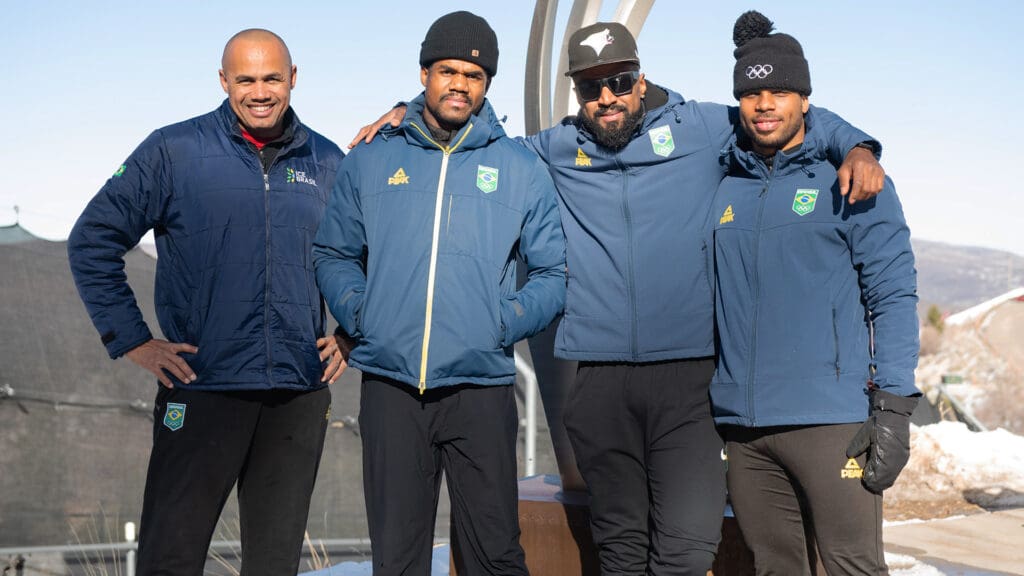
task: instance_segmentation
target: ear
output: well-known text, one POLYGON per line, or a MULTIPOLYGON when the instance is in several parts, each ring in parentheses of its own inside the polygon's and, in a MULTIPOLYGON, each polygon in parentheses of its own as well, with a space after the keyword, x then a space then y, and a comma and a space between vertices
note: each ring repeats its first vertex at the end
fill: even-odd
POLYGON ((421 67, 421 74, 420 72, 421 80, 421 84, 425 87, 427 86, 428 70, 429 69, 425 67, 421 67))
POLYGON ((802 94, 801 98, 802 102, 802 113, 806 115, 809 110, 809 100, 807 96, 802 94))
POLYGON ((297 74, 297 66, 292 64, 291 68, 290 81, 290 88, 294 89, 296 84, 297 74))
POLYGON ((646 86, 645 75, 641 72, 638 78, 639 94, 641 99, 645 98, 646 90, 646 86))
POLYGON ((223 69, 218 70, 220 83, 224 92, 228 94, 228 82, 223 69))

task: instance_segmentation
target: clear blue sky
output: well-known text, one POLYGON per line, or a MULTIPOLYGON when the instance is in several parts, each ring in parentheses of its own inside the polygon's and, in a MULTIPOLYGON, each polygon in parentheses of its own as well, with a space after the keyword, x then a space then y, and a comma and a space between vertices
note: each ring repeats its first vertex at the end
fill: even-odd
MULTIPOLYGON (((224 97, 216 77, 221 50, 229 35, 246 27, 266 27, 279 33, 289 45, 300 73, 292 102, 302 120, 340 144, 394 103, 419 93, 417 55, 425 30, 438 15, 467 8, 487 18, 497 32, 501 51, 499 70, 488 96, 514 136, 523 132, 522 79, 533 1, 523 0, 472 2, 390 0, 386 2, 311 1, 48 1, 0 0, 4 23, 0 43, 9 133, 0 143, 4 180, 0 190, 0 226, 15 222, 14 205, 20 206, 22 225, 39 236, 64 239, 82 207, 152 129, 212 110, 224 97)), ((731 103, 732 26, 739 13, 755 7, 801 41, 811 66, 812 102, 830 108, 883 141, 883 164, 895 181, 915 237, 998 248, 1024 255, 1024 196, 1017 181, 1024 162, 1015 151, 1024 124, 1021 112, 1008 104, 1024 93, 1020 33, 1024 3, 1015 0, 967 2, 913 0, 844 2, 662 0, 656 3, 639 40, 642 65, 649 79, 695 99, 731 103)), ((610 20, 617 2, 607 1, 601 17, 610 20)), ((559 13, 564 20, 572 2, 562 0, 559 13)))

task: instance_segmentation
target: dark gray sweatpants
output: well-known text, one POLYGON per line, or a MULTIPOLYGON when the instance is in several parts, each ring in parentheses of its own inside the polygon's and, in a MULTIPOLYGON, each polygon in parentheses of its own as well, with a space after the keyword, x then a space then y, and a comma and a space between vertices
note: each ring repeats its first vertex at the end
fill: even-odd
POLYGON ((862 423, 760 428, 723 427, 728 458, 728 484, 730 499, 745 541, 754 554, 757 575, 810 576, 815 547, 829 576, 852 575, 887 575, 882 538, 882 498, 863 487, 860 476, 865 460, 864 454, 852 462, 844 455, 847 445, 862 423))
POLYGON ((725 501, 725 475, 721 439, 713 423, 709 399, 709 383, 714 370, 713 358, 643 363, 581 363, 568 401, 564 421, 582 475, 591 496, 591 525, 603 576, 705 576, 712 566, 720 537, 725 501))

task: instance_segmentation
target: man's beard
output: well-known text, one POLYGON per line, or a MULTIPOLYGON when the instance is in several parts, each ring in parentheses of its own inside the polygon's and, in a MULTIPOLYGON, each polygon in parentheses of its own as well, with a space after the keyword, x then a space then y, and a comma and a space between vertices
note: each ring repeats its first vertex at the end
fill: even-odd
POLYGON ((595 115, 599 116, 605 113, 623 112, 625 116, 622 120, 608 127, 601 125, 597 119, 593 119, 581 112, 580 117, 584 125, 591 133, 599 144, 613 150, 618 150, 623 148, 631 141, 636 130, 642 121, 645 113, 643 105, 634 112, 630 114, 624 105, 616 104, 605 108, 599 108, 595 115))

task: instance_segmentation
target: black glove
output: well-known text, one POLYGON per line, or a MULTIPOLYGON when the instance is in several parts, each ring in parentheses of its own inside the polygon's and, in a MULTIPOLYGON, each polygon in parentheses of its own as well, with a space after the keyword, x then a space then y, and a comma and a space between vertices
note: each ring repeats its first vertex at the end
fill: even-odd
POLYGON ((877 494, 892 486, 909 459, 910 451, 910 417, 919 400, 918 396, 905 397, 892 394, 879 389, 873 389, 869 392, 870 406, 870 415, 847 447, 846 452, 848 458, 853 458, 868 450, 868 455, 862 478, 863 485, 869 490, 877 494))

